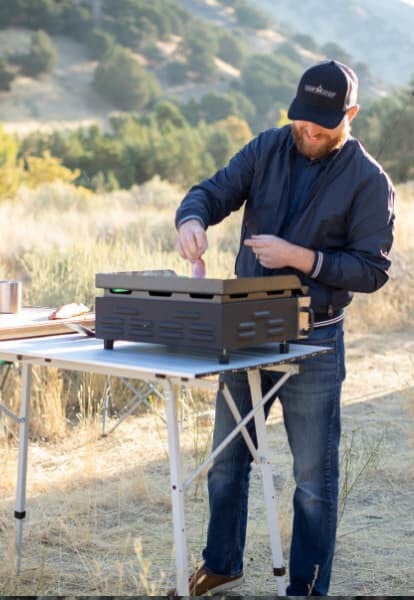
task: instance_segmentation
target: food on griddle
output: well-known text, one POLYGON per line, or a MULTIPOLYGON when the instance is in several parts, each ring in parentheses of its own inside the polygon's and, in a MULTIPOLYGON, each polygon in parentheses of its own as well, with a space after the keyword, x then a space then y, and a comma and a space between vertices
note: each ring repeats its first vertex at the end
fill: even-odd
POLYGON ((206 276, 206 268, 204 260, 201 258, 196 259, 192 264, 192 277, 195 278, 205 278, 206 276))
POLYGON ((81 303, 70 303, 58 307, 49 315, 48 319, 52 320, 55 319, 66 319, 82 315, 90 312, 89 308, 85 305, 81 303))

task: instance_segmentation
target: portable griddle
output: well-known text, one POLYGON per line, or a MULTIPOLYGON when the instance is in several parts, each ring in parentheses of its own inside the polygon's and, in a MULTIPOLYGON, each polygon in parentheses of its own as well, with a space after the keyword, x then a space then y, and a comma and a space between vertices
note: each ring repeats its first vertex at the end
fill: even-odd
POLYGON ((198 279, 177 276, 173 271, 133 271, 96 274, 96 288, 104 288, 104 295, 96 298, 96 337, 104 339, 104 349, 113 349, 114 342, 118 340, 164 344, 171 347, 216 350, 221 363, 229 362, 229 351, 269 343, 280 342, 280 352, 287 352, 289 348, 288 341, 306 337, 312 325, 310 298, 298 278, 292 275, 255 278, 223 279, 198 279))

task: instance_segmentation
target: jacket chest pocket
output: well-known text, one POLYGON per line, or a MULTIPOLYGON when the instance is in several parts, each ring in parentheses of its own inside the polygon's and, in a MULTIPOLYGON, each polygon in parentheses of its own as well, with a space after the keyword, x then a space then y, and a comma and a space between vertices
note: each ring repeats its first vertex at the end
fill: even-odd
POLYGON ((256 202, 246 210, 246 215, 244 223, 245 228, 243 239, 251 237, 253 235, 265 234, 278 235, 282 225, 285 213, 282 207, 274 202, 267 200, 264 203, 256 202))
POLYGON ((343 247, 347 239, 348 235, 346 218, 342 215, 338 214, 325 215, 321 217, 320 211, 309 207, 304 214, 297 215, 286 232, 287 237, 293 242, 301 243, 307 246, 319 249, 337 247, 343 247))

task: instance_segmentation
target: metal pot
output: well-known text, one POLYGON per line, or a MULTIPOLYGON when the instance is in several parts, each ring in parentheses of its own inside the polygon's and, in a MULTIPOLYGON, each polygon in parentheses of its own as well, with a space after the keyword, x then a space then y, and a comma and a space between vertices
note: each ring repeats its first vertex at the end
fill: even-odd
POLYGON ((11 313, 15 314, 20 312, 21 307, 21 292, 22 290, 20 281, 8 280, 0 280, 0 313, 11 313))

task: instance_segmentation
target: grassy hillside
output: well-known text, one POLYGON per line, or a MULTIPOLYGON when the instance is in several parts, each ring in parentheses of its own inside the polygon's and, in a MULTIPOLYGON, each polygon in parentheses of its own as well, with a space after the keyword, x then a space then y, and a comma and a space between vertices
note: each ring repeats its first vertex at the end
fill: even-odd
MULTIPOLYGON (((257 63, 247 61, 254 55, 269 56, 273 62, 268 64, 275 76, 275 85, 278 80, 277 75, 283 70, 300 73, 305 66, 325 56, 317 44, 312 49, 295 37, 295 28, 287 29, 269 17, 267 28, 259 30, 239 23, 235 10, 229 4, 208 0, 182 0, 183 12, 186 16, 186 29, 179 33, 158 37, 138 48, 130 48, 132 55, 143 67, 156 76, 161 92, 161 99, 170 98, 180 103, 186 103, 193 99, 199 99, 210 92, 223 93, 240 91, 253 101, 255 92, 248 89, 249 68, 253 73, 257 70, 257 63), (241 48, 232 51, 235 60, 224 60, 220 37, 224 31, 236 37, 241 48), (188 70, 182 81, 173 81, 168 72, 172 66, 187 64, 188 70), (197 64, 201 54, 207 50, 212 52, 212 64, 208 63, 209 58, 204 56, 206 63, 197 64), (194 72, 195 65, 208 71, 202 76, 194 72)), ((58 62, 51 72, 35 79, 18 73, 11 85, 10 91, 0 91, 0 115, 6 129, 23 135, 33 131, 69 128, 96 123, 104 129, 108 129, 108 115, 117 108, 94 89, 93 84, 95 70, 99 63, 97 58, 92 59, 88 46, 92 33, 84 34, 82 40, 55 33, 48 30, 58 54, 58 62)), ((29 51, 32 30, 14 27, 0 30, 0 57, 6 58, 9 53, 29 51)), ((255 129, 261 129, 274 123, 278 113, 277 109, 266 119, 262 107, 256 108, 262 120, 256 118, 255 129)), ((380 80, 370 81, 368 76, 362 83, 363 90, 373 97, 383 90, 380 80)), ((274 102, 278 102, 277 89, 284 88, 285 74, 274 94, 274 102)), ((250 85, 260 94, 260 79, 250 85)), ((130 34, 124 44, 131 44, 135 34, 130 34)), ((289 82, 289 99, 294 91, 294 86, 289 82)), ((124 17, 122 4, 119 4, 119 14, 124 17)), ((250 0, 246 0, 246 5, 255 6, 250 0)))
MULTIPOLYGON (((96 19, 82 4, 82 20, 69 28, 59 9, 73 10, 76 5, 69 0, 50 0, 49 21, 45 21, 46 32, 41 32, 56 56, 54 66, 35 77, 28 77, 21 57, 33 54, 33 31, 44 24, 36 4, 16 5, 13 19, 7 19, 0 3, 0 90, 0 116, 6 132, 13 132, 23 137, 15 157, 40 156, 48 150, 69 169, 82 173, 75 183, 97 190, 103 181, 105 189, 127 188, 157 176, 176 183, 189 185, 226 163, 235 150, 261 130, 277 125, 295 93, 298 79, 305 68, 319 59, 335 57, 353 66, 359 75, 361 111, 353 131, 375 157, 379 152, 385 168, 397 183, 413 178, 413 137, 408 129, 414 109, 409 88, 391 88, 372 75, 369 64, 357 61, 353 54, 341 47, 334 27, 325 22, 327 42, 318 33, 326 14, 313 0, 314 17, 323 21, 309 33, 297 33, 300 19, 291 27, 281 22, 282 8, 275 17, 259 11, 251 0, 167 0, 155 0, 151 7, 143 0, 101 3, 101 15, 96 19), (76 129, 69 135, 55 133, 59 130, 76 129), (229 117, 238 119, 235 125, 228 122, 229 117), (12 77, 12 81, 4 83, 4 77, 12 77)), ((356 26, 354 10, 349 15, 347 5, 337 11, 352 30, 356 26)), ((387 12, 382 6, 374 13, 381 22, 387 12)))
POLYGON ((257 0, 256 5, 270 12, 278 23, 286 22, 293 30, 312 35, 321 44, 334 41, 343 47, 355 60, 367 63, 375 75, 393 85, 408 84, 414 75, 414 0, 353 0, 345 2, 341 0, 334 0, 328 3, 324 0, 308 0, 304 2, 293 2, 289 0, 257 0))
MULTIPOLYGON (((58 62, 53 72, 37 79, 21 76, 15 79, 9 92, 0 92, 0 111, 5 130, 15 132, 21 136, 34 131, 72 128, 95 123, 106 129, 108 113, 114 109, 94 92, 92 85, 93 73, 97 63, 88 58, 84 45, 65 36, 54 36, 53 41, 58 51, 58 62)), ((32 30, 11 28, 0 32, 0 54, 10 51, 28 51, 32 30)))

